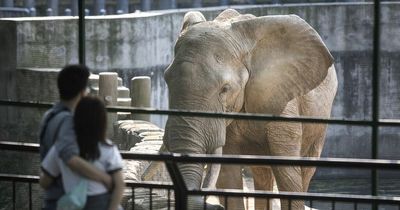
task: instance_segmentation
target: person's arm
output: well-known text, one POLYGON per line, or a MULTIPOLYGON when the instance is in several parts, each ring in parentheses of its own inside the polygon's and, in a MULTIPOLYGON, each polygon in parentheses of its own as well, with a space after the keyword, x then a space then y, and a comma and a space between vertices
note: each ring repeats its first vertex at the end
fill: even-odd
POLYGON ((41 171, 40 176, 39 184, 43 189, 47 189, 51 184, 54 180, 54 178, 46 174, 45 172, 41 171))
POLYGON ((39 183, 40 185, 43 189, 47 189, 53 182, 56 177, 60 175, 61 172, 59 166, 57 162, 56 151, 55 147, 52 147, 47 154, 43 160, 41 164, 40 177, 39 183))
POLYGON ((124 180, 123 177, 122 170, 121 170, 114 172, 112 175, 114 186, 112 192, 110 205, 108 209, 111 210, 117 210, 120 204, 122 199, 125 186, 124 180))
POLYGON ((72 114, 71 116, 67 116, 59 130, 58 137, 56 144, 57 151, 59 156, 67 166, 71 168, 75 172, 91 180, 97 181, 103 183, 110 190, 112 185, 112 180, 111 176, 102 171, 101 171, 85 160, 79 156, 79 148, 76 141, 76 136, 73 124, 73 119, 72 114))
POLYGON ((106 188, 110 190, 112 187, 112 177, 108 174, 102 171, 101 171, 95 167, 90 163, 86 161, 80 157, 75 155, 76 156, 72 156, 68 161, 67 164, 73 171, 78 173, 88 178, 88 179, 96 181, 102 183, 106 186, 106 188))

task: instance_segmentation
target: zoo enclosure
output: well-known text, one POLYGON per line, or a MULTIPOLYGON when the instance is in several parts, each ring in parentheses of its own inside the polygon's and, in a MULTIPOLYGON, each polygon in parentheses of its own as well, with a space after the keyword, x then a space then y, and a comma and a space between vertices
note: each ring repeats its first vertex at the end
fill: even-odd
MULTIPOLYGON (((381 126, 399 126, 399 122, 395 121, 383 121, 379 119, 378 107, 379 69, 378 61, 379 57, 379 8, 380 1, 375 1, 374 37, 373 78, 373 117, 372 121, 338 120, 313 119, 305 118, 289 118, 261 115, 247 115, 219 113, 199 113, 191 111, 167 111, 147 109, 109 108, 109 111, 125 111, 137 113, 152 114, 170 114, 168 115, 180 114, 203 117, 223 117, 239 119, 266 120, 289 121, 316 123, 332 123, 350 125, 372 126, 372 130, 373 144, 372 149, 373 159, 377 158, 377 152, 378 128, 381 126)), ((300 159, 297 163, 296 160, 284 158, 283 162, 275 162, 275 164, 305 165, 326 166, 330 165, 339 166, 354 167, 362 165, 362 167, 371 167, 381 166, 385 168, 399 169, 397 162, 386 162, 381 165, 371 160, 366 160, 359 162, 353 160, 345 159, 342 161, 336 160, 332 161, 300 159)), ((185 161, 191 161, 208 162, 219 161, 231 163, 237 160, 234 158, 231 159, 227 157, 220 158, 214 157, 193 157, 198 159, 194 160, 189 157, 164 156, 153 156, 160 158, 164 158, 174 162, 185 161)), ((340 196, 317 196, 315 197, 311 194, 306 194, 305 197, 290 193, 281 193, 276 197, 286 198, 290 197, 294 199, 304 199, 308 198, 313 199, 329 199, 334 200, 337 198, 356 202, 367 201, 360 198, 345 196, 350 198, 343 198, 340 196)), ((83 31, 84 25, 83 17, 84 15, 83 8, 81 5, 80 14, 80 26, 81 31, 80 36, 80 61, 84 64, 85 56, 82 49, 84 47, 83 31)), ((2 101, 1 105, 10 106, 27 106, 32 107, 39 106, 50 107, 47 105, 6 101, 2 101)), ((398 200, 395 198, 384 199, 377 197, 371 197, 366 200, 374 204, 381 202, 385 202, 398 204, 398 200)), ((174 187, 182 187, 179 175, 172 163, 169 170, 176 183, 174 187)), ((224 196, 233 195, 236 193, 231 194, 227 191, 204 191, 198 192, 194 191, 193 194, 216 194, 224 196)), ((376 171, 373 169, 373 181, 372 194, 377 195, 376 171)), ((262 161, 262 164, 274 164, 274 158, 270 157, 264 159, 256 158, 262 161)), ((242 196, 263 196, 268 197, 268 194, 261 194, 243 193, 242 196)), ((176 199, 182 201, 176 203, 179 205, 185 202, 185 194, 180 197, 179 194, 176 199)), ((249 162, 245 159, 238 158, 237 161, 244 163, 248 163, 257 159, 248 159, 249 162)), ((175 189, 176 192, 187 192, 183 189, 175 189)), ((147 158, 151 159, 154 157, 143 156, 143 158, 147 158)), ((1 148, 7 148, 3 144, 1 148)), ((141 156, 136 156, 133 158, 138 158, 141 156)))

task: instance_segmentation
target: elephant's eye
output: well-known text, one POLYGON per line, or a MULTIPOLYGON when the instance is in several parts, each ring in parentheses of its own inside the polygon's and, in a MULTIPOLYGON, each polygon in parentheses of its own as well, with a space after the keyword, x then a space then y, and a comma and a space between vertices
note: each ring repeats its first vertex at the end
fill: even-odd
POLYGON ((227 93, 231 88, 231 86, 227 84, 223 86, 221 90, 221 94, 227 93))

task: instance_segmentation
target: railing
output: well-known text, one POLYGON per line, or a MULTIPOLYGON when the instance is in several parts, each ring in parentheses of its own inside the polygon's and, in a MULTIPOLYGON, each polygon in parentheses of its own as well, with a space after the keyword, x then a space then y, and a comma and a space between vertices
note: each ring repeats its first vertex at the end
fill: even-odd
MULTIPOLYGON (((241 190, 224 189, 220 190, 198 189, 195 190, 187 189, 176 163, 211 163, 232 164, 255 165, 285 165, 337 167, 346 168, 383 169, 400 169, 400 161, 390 160, 362 159, 332 158, 312 158, 290 157, 262 156, 253 156, 249 155, 243 156, 233 156, 226 155, 222 156, 210 155, 198 155, 166 154, 140 154, 123 151, 120 153, 124 159, 133 160, 161 161, 165 163, 174 185, 164 183, 154 182, 136 182, 130 181, 126 182, 127 186, 132 189, 132 202, 135 198, 135 188, 146 188, 150 189, 149 193, 150 199, 150 206, 152 206, 152 189, 164 189, 168 191, 168 209, 172 208, 170 196, 173 189, 175 196, 175 209, 186 209, 188 196, 210 196, 210 195, 223 197, 225 208, 228 209, 227 197, 238 197, 272 199, 276 198, 290 200, 301 200, 308 201, 313 208, 313 201, 328 201, 332 203, 332 209, 335 209, 335 202, 349 202, 354 204, 354 209, 358 209, 358 203, 366 203, 377 206, 382 205, 396 205, 400 210, 400 197, 380 196, 358 195, 329 194, 319 193, 281 192, 257 191, 245 192, 241 190)), ((15 208, 15 183, 20 182, 29 183, 29 206, 32 206, 31 184, 38 182, 38 176, 26 176, 7 174, 0 174, 0 181, 11 181, 13 184, 13 205, 15 208)), ((3 140, 0 144, 0 150, 7 150, 38 153, 40 145, 31 143, 4 142, 3 140)))
MULTIPOLYGON (((120 14, 131 13, 137 11, 142 11, 159 10, 181 8, 197 8, 211 6, 226 6, 242 4, 246 5, 257 4, 274 4, 297 3, 335 2, 359 2, 365 0, 163 0, 159 1, 151 0, 137 0, 133 1, 125 0, 94 0, 92 4, 85 4, 85 15, 97 15, 120 14)), ((66 2, 62 0, 25 0, 22 7, 15 7, 14 0, 3 0, 0 6, 0 17, 40 16, 78 16, 78 0, 71 0, 66 2), (37 12, 38 9, 41 12, 37 12), (2 12, 2 10, 7 12, 2 12)))
MULTIPOLYGON (((245 114, 211 113, 203 113, 191 111, 143 109, 114 107, 108 108, 108 111, 114 112, 118 111, 139 113, 142 114, 157 114, 180 115, 206 117, 219 117, 239 119, 281 121, 291 121, 311 123, 332 123, 336 124, 370 126, 372 129, 372 144, 371 151, 373 159, 349 159, 327 158, 310 158, 243 156, 224 156, 167 154, 155 155, 135 154, 123 152, 122 154, 124 158, 164 161, 173 181, 173 186, 175 197, 175 209, 186 209, 187 198, 191 195, 198 195, 202 196, 211 195, 216 195, 224 197, 238 197, 279 198, 293 200, 297 199, 310 201, 311 207, 314 200, 327 200, 332 201, 331 209, 335 209, 335 202, 342 201, 354 203, 354 209, 358 209, 357 203, 368 203, 372 205, 372 209, 378 209, 379 204, 391 204, 396 205, 400 210, 400 198, 396 197, 381 196, 377 196, 377 177, 376 168, 394 169, 399 170, 399 161, 389 160, 377 160, 377 145, 379 126, 400 126, 399 121, 393 120, 383 120, 379 119, 379 56, 380 24, 380 0, 374 0, 374 25, 373 58, 372 62, 373 70, 372 78, 373 100, 372 121, 365 121, 330 119, 302 118, 289 118, 277 116, 245 114), (354 168, 354 167, 371 169, 372 196, 366 195, 350 195, 283 192, 278 193, 259 191, 249 192, 245 192, 237 190, 188 190, 185 184, 176 164, 181 162, 192 162, 234 164, 253 164, 276 165, 322 166, 354 168)), ((0 144, 0 149, 17 150, 37 152, 39 146, 26 144, 22 145, 15 145, 15 143, 4 142, 0 144)), ((28 103, 9 101, 0 101, 0 105, 15 106, 42 107, 49 107, 51 104, 28 103)), ((84 27, 80 28, 80 63, 84 63, 85 59, 84 51, 81 50, 84 46, 84 27)), ((83 1, 81 0, 79 22, 84 24, 84 12, 83 1)), ((20 177, 18 179, 24 182, 32 183, 34 178, 20 177)), ((202 0, 193 0, 193 7, 202 6, 202 0)), ((141 4, 151 2, 148 0, 141 0, 141 4)), ((14 179, 9 177, 0 177, 2 179, 14 179)), ((161 186, 170 189, 171 185, 161 186)), ((10 4, 13 0, 4 0, 10 4)), ((228 206, 227 199, 225 199, 225 205, 228 206)), ((54 15, 59 13, 50 13, 54 15)), ((122 3, 127 1, 121 0, 122 3)), ((55 11, 52 9, 47 11, 55 11)), ((71 14, 75 14, 70 10, 71 14)), ((72 8, 77 8, 77 5, 72 8)))

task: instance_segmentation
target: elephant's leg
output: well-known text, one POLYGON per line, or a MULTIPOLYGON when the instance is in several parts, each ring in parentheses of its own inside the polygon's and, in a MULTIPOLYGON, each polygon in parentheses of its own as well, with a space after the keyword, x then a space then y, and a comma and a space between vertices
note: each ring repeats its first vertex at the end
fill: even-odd
MULTIPOLYGON (((251 167, 252 170, 254 182, 254 186, 255 190, 259 190, 272 191, 273 189, 273 182, 274 178, 272 173, 272 169, 268 167, 251 167)), ((256 198, 255 201, 255 209, 258 210, 272 210, 272 200, 268 199, 260 199, 256 198)))
MULTIPOLYGON (((292 156, 299 157, 301 153, 302 127, 301 123, 289 122, 271 122, 266 125, 267 143, 270 155, 277 156, 292 156)), ((276 180, 279 191, 303 192, 301 168, 300 166, 280 166, 276 165, 272 167, 273 173, 276 180)), ((287 106, 282 114, 284 116, 298 116, 297 101, 293 99, 287 106)), ((304 201, 293 200, 290 201, 292 210, 304 210, 304 201)), ((281 200, 281 210, 288 210, 289 200, 281 200)))
MULTIPOLYGON (((304 124, 303 127, 303 132, 304 134, 303 138, 303 142, 301 154, 302 157, 320 157, 323 148, 326 130, 327 125, 321 124, 304 124)), ((301 168, 303 183, 303 191, 307 193, 309 186, 310 182, 316 170, 316 167, 303 167, 301 168)))
MULTIPOLYGON (((237 165, 223 164, 221 167, 220 174, 217 183, 217 188, 222 189, 243 189, 242 170, 242 165, 237 165)), ((238 134, 233 131, 235 129, 228 128, 226 140, 227 141, 223 149, 223 154, 241 154, 240 142, 242 141, 240 134, 238 134)), ((245 210, 244 205, 243 198, 236 197, 236 198, 231 197, 226 200, 222 196, 219 201, 223 205, 228 204, 227 209, 231 210, 245 210)))
MULTIPOLYGON (((217 184, 217 188, 222 189, 243 189, 243 185, 241 171, 242 167, 239 165, 222 165, 219 178, 217 184)), ((228 197, 228 199, 224 198, 220 198, 220 203, 225 206, 226 203, 228 206, 224 208, 231 210, 241 210, 245 209, 244 206, 243 198, 235 197, 236 198, 231 197, 228 197)))
MULTIPOLYGON (((215 189, 218 178, 220 172, 221 164, 208 164, 208 169, 206 175, 204 179, 202 188, 206 188, 215 189)), ((222 147, 220 147, 216 149, 213 154, 218 155, 222 155, 222 147)))

